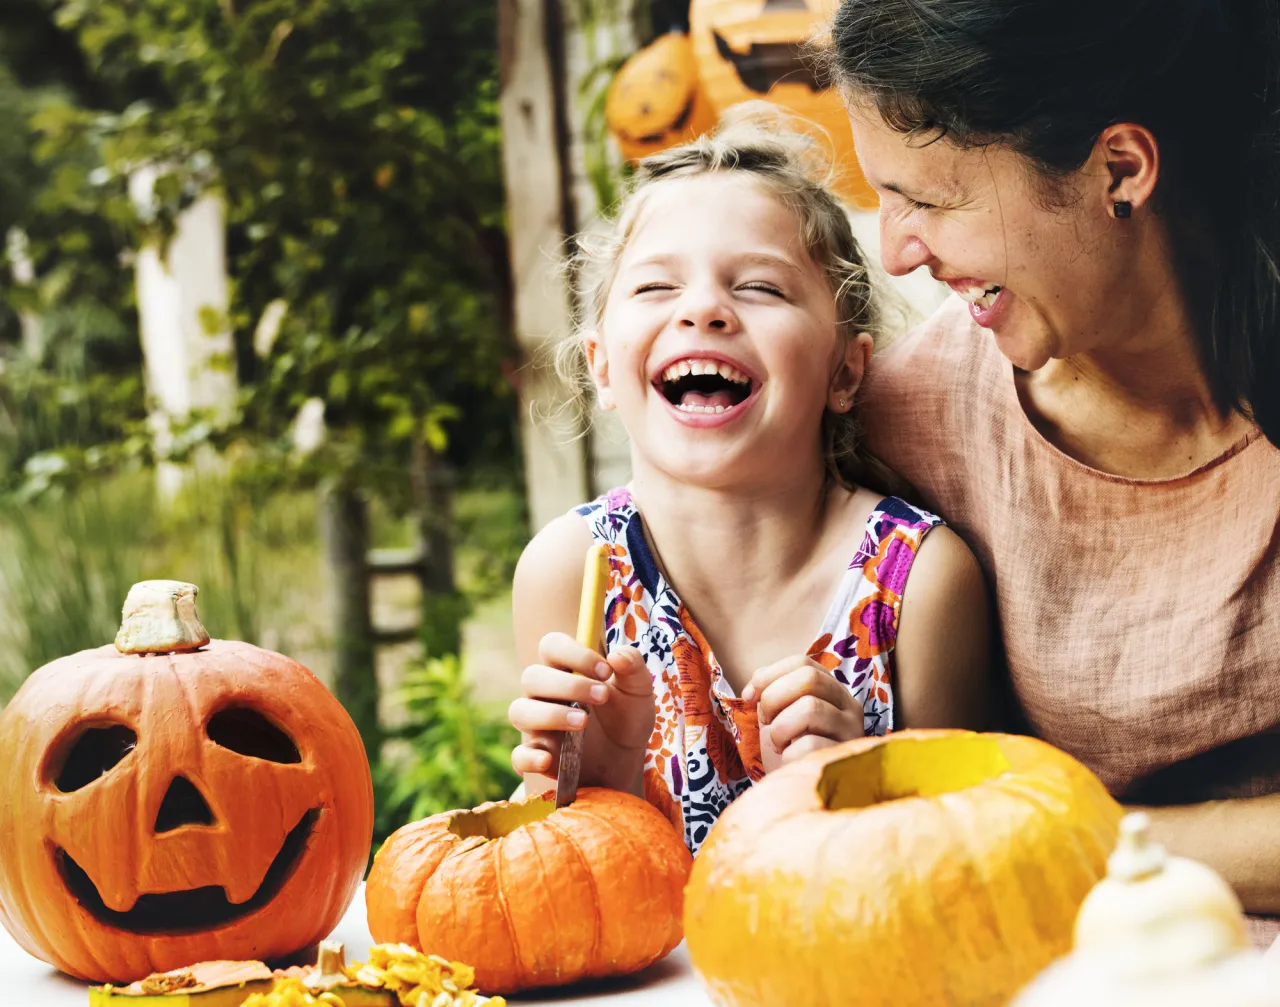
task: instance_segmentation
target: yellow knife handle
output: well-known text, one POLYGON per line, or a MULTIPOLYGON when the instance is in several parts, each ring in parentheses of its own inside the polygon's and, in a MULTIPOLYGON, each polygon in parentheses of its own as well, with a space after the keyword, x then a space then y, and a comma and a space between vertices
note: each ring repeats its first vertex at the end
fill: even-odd
POLYGON ((608 551, 606 546, 598 544, 589 549, 586 557, 576 639, 579 644, 591 650, 600 651, 604 627, 604 605, 609 582, 609 572, 608 551))

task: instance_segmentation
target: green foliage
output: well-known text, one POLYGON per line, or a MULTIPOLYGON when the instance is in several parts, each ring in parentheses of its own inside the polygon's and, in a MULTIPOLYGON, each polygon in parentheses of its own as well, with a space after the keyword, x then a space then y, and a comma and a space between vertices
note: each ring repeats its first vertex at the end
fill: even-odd
POLYGON ((114 641, 124 597, 137 580, 158 577, 186 580, 200 586, 198 605, 204 623, 215 636, 261 643, 269 627, 275 636, 312 606, 297 596, 297 585, 315 583, 319 573, 314 495, 268 489, 242 474, 198 473, 168 507, 158 503, 151 473, 145 471, 108 480, 93 479, 52 490, 36 499, 0 506, 0 702, 32 671, 53 659, 114 641))
POLYGON ((161 166, 154 216, 141 223, 163 238, 177 213, 201 192, 215 186, 226 195, 239 369, 247 388, 239 425, 266 439, 283 437, 301 402, 317 396, 325 401, 331 467, 353 478, 373 461, 402 466, 415 440, 444 446, 446 428, 461 415, 456 402, 472 387, 514 403, 501 366, 514 354, 503 316, 507 285, 498 136, 493 10, 469 0, 259 0, 252 4, 215 0, 133 3, 63 0, 54 4, 59 24, 76 35, 96 73, 117 84, 146 71, 157 81, 163 100, 135 103, 118 116, 85 115, 62 122, 64 140, 101 129, 109 177, 100 188, 120 192, 125 175, 141 162, 161 166), (253 351, 254 333, 268 305, 280 299, 288 305, 279 335, 261 360, 253 351))
POLYGON ((461 665, 455 655, 427 661, 409 670, 397 698, 405 711, 408 722, 390 736, 405 743, 389 745, 386 758, 375 769, 376 816, 374 849, 399 826, 449 809, 468 808, 509 795, 520 782, 510 764, 510 754, 519 737, 503 715, 486 713, 474 703, 461 665))

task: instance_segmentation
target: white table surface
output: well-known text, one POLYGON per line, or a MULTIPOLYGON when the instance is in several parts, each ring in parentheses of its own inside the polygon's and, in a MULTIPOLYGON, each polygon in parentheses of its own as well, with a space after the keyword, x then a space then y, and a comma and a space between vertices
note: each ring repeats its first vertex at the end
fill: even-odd
MULTIPOLYGON (((664 960, 633 976, 624 979, 538 992, 507 998, 510 1004, 568 1004, 604 1007, 710 1007, 710 1002, 703 993, 691 970, 683 943, 664 960)), ((0 927, 0 974, 6 977, 3 1004, 28 1007, 86 1007, 88 1001, 87 984, 68 977, 24 952, 0 927)), ((349 910, 331 936, 345 945, 347 961, 367 960, 367 952, 372 941, 366 923, 363 885, 349 910)))

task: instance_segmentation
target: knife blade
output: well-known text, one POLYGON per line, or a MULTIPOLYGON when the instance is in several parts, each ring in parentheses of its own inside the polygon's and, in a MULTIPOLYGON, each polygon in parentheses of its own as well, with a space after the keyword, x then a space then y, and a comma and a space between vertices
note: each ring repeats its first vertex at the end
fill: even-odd
MULTIPOLYGON (((576 638, 579 644, 592 650, 599 651, 604 627, 604 605, 609 579, 608 550, 603 544, 592 545, 585 559, 583 582, 576 638)), ((581 767, 582 751, 586 728, 580 731, 566 731, 562 740, 558 772, 555 804, 557 808, 565 807, 576 798, 581 767)), ((591 712, 580 703, 570 703, 570 708, 582 710, 589 716, 591 712)))

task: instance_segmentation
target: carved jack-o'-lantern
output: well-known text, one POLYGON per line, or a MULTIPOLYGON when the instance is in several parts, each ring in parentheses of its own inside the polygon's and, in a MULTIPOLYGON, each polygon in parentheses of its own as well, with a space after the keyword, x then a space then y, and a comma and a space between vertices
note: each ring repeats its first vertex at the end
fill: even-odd
POLYGON ((714 127, 716 114, 699 84, 692 44, 687 34, 672 30, 636 53, 621 67, 611 83, 606 99, 605 116, 608 127, 625 158, 637 159, 695 138, 714 127))
POLYGON ((0 717, 0 921, 25 950, 80 978, 124 982, 205 959, 278 959, 313 945, 336 925, 354 895, 367 861, 372 831, 372 784, 361 738, 342 706, 307 669, 286 657, 243 643, 209 639, 195 614, 193 585, 153 580, 131 590, 117 644, 56 660, 32 674, 0 717))
POLYGON ((818 78, 808 45, 839 6, 839 0, 691 0, 691 30, 701 82, 718 114, 743 101, 764 99, 775 103, 816 124, 815 134, 822 140, 838 173, 837 191, 852 205, 870 208, 878 205, 878 197, 866 183, 856 163, 850 124, 841 96, 818 78))

